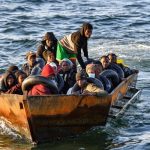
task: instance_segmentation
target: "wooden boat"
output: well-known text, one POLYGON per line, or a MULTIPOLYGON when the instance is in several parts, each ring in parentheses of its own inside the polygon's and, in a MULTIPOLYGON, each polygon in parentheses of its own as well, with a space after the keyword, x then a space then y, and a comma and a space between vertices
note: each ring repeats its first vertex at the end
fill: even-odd
POLYGON ((39 143, 68 136, 73 136, 80 133, 84 132, 92 127, 97 126, 103 126, 106 124, 108 116, 115 117, 126 107, 128 103, 139 95, 140 91, 133 87, 137 78, 137 74, 133 74, 119 84, 110 94, 103 96, 89 96, 81 95, 83 96, 71 95, 62 95, 40 96, 27 96, 26 94, 22 95, 2 94, 0 96, 0 113, 1 119, 5 121, 7 125, 22 135, 34 142, 39 143), (122 100, 123 98, 125 102, 123 106, 117 106, 115 103, 122 100), (114 108, 120 110, 115 114, 110 114, 110 109, 114 108))

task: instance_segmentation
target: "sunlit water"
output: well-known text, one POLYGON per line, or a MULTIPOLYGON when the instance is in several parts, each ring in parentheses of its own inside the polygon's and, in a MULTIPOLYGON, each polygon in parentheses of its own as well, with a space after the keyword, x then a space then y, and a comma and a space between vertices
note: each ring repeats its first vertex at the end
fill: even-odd
POLYGON ((56 36, 59 39, 65 35, 75 31, 80 27, 83 22, 88 21, 94 26, 93 34, 88 43, 90 58, 99 58, 100 56, 109 52, 114 52, 121 58, 125 60, 125 62, 129 67, 139 69, 140 71, 137 84, 137 87, 143 89, 140 99, 131 104, 129 108, 125 112, 125 113, 115 120, 110 120, 105 127, 99 127, 91 129, 90 131, 82 135, 72 138, 68 138, 62 141, 57 141, 37 146, 33 145, 16 133, 12 131, 2 122, 0 124, 0 149, 15 149, 32 149, 75 150, 99 150, 104 149, 121 150, 140 149, 149 150, 150 148, 150 101, 149 103, 150 91, 150 42, 149 43, 150 35, 150 4, 149 0, 100 0, 102 1, 96 0, 55 0, 57 1, 49 0, 0 0, 0 71, 3 72, 11 64, 16 64, 20 67, 25 61, 24 57, 27 51, 31 50, 36 51, 37 47, 46 31, 52 31, 56 36))

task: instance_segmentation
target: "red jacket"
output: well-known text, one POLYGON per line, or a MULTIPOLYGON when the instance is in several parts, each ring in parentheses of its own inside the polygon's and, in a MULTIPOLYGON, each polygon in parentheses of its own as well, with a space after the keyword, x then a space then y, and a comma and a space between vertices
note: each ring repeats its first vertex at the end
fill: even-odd
POLYGON ((31 90, 29 91, 28 95, 32 96, 39 95, 47 95, 52 94, 52 93, 49 88, 48 88, 41 84, 39 84, 34 86, 33 86, 31 90))

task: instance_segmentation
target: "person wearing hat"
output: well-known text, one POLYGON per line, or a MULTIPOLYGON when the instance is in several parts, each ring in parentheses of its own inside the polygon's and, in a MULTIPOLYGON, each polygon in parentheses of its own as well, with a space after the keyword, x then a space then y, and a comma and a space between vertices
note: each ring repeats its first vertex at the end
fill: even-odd
MULTIPOLYGON (((34 85, 30 91, 29 90, 28 95, 33 95, 31 96, 36 95, 47 95, 52 94, 52 93, 51 89, 42 84, 36 84, 38 85, 34 85)), ((41 74, 41 76, 46 77, 48 79, 53 80, 55 77, 55 72, 53 68, 48 64, 46 64, 43 68, 41 74)))
POLYGON ((87 42, 89 38, 90 38, 92 34, 93 26, 89 23, 86 22, 85 24, 84 22, 80 30, 77 31, 65 36, 60 40, 59 41, 57 45, 57 50, 56 59, 60 62, 65 58, 67 58, 71 60, 75 65, 76 63, 76 58, 82 69, 85 69, 85 64, 81 55, 81 49, 83 49, 84 56, 85 56, 88 61, 89 58, 88 53, 87 42))
POLYGON ((27 60, 27 63, 23 64, 22 67, 22 71, 24 71, 27 75, 28 77, 30 75, 33 69, 37 64, 38 66, 38 62, 36 60, 36 53, 32 51, 28 51, 30 52, 27 52, 25 59, 27 60))
POLYGON ((57 44, 57 39, 54 34, 53 32, 46 32, 41 42, 41 46, 40 44, 37 50, 37 54, 36 52, 37 56, 38 56, 44 59, 43 54, 44 51, 47 50, 52 52, 53 53, 55 58, 56 58, 56 54, 57 44))
POLYGON ((77 73, 76 74, 76 82, 79 88, 79 90, 74 92, 73 90, 72 94, 77 94, 92 95, 98 95, 96 96, 103 95, 107 95, 108 93, 104 90, 93 83, 89 83, 87 80, 87 77, 83 74, 79 72, 77 73))

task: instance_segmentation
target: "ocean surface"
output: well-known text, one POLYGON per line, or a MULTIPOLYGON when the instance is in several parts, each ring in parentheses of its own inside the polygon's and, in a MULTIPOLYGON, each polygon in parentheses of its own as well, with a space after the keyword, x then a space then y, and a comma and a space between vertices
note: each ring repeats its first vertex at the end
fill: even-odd
POLYGON ((28 149, 41 150, 45 149, 60 150, 132 150, 130 149, 139 150, 150 150, 150 1, 148 0, 63 0, 0 0, 0 73, 2 73, 12 64, 16 64, 19 68, 25 61, 25 53, 30 50, 36 51, 39 44, 42 38, 47 31, 54 32, 58 40, 65 35, 75 31, 79 29, 83 22, 89 21, 94 27, 92 36, 89 40, 88 44, 89 54, 90 58, 98 58, 104 54, 108 54, 110 51, 116 53, 119 57, 125 61, 125 64, 132 68, 140 70, 137 84, 137 88, 142 89, 141 97, 130 105, 126 111, 118 118, 114 120, 110 120, 105 127, 97 127, 79 136, 72 138, 68 138, 64 140, 40 145, 33 145, 16 133, 12 131, 2 122, 0 122, 0 149, 5 150, 24 150, 28 149))

